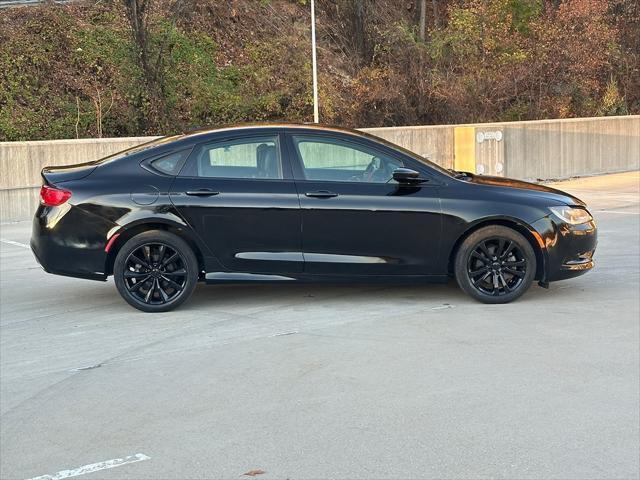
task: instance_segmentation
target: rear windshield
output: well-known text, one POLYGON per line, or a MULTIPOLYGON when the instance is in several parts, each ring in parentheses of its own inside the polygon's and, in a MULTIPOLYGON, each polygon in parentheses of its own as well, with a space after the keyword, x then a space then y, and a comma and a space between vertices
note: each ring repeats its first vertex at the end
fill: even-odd
POLYGON ((175 140, 183 136, 181 135, 174 135, 170 136, 161 137, 113 154, 89 163, 95 165, 96 165, 126 157, 149 149, 157 147, 175 140))

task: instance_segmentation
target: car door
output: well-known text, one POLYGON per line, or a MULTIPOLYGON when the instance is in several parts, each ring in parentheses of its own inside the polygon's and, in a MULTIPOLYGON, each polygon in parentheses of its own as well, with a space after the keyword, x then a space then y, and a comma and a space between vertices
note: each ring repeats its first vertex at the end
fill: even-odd
POLYGON ((439 255, 442 223, 437 181, 429 176, 427 167, 394 150, 366 139, 337 132, 309 131, 288 131, 286 138, 302 209, 302 242, 306 273, 330 275, 427 275, 441 273, 436 271, 437 259, 439 255), (416 185, 400 185, 392 179, 393 171, 399 167, 419 169, 427 181, 416 185))
POLYGON ((181 215, 209 247, 220 263, 230 271, 266 274, 298 273, 302 271, 303 260, 301 250, 301 216, 298 197, 289 164, 283 160, 280 135, 277 131, 253 131, 204 142, 194 147, 182 170, 175 180, 171 188, 170 198, 181 215))

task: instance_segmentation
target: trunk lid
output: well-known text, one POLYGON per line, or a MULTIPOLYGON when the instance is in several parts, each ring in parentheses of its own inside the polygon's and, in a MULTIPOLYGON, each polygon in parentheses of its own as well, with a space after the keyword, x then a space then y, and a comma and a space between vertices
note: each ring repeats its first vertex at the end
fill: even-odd
POLYGON ((44 168, 41 172, 44 182, 49 184, 54 185, 74 180, 78 180, 86 177, 92 173, 97 168, 97 164, 93 162, 79 164, 66 166, 49 166, 44 168))

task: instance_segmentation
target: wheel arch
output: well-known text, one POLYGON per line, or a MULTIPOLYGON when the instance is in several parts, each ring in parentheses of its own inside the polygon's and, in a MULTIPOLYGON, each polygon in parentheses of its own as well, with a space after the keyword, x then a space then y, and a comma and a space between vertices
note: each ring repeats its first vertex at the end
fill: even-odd
POLYGON ((470 225, 457 239, 449 253, 447 271, 449 275, 453 275, 455 258, 462 243, 469 235, 482 228, 488 226, 498 225, 513 229, 524 236, 530 244, 536 256, 536 271, 535 280, 544 280, 546 277, 546 265, 547 261, 546 254, 546 250, 540 245, 539 235, 531 226, 517 219, 511 218, 498 217, 483 219, 470 225))
POLYGON ((197 259, 199 272, 205 271, 205 262, 203 252, 196 239, 188 227, 174 222, 153 219, 153 220, 138 222, 124 226, 113 235, 118 235, 108 250, 105 262, 105 275, 112 275, 114 266, 115 259, 119 251, 128 240, 141 233, 152 230, 160 230, 172 233, 184 240, 192 249, 197 259))

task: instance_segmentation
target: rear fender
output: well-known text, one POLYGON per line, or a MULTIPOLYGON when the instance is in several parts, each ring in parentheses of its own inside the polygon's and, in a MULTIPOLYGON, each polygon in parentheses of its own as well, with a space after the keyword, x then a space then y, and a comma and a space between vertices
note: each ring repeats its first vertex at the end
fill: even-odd
POLYGON ((171 232, 183 239, 190 245, 196 255, 201 273, 208 271, 217 271, 224 269, 207 245, 202 242, 189 225, 178 216, 168 212, 164 215, 142 218, 123 218, 124 223, 119 222, 107 235, 107 253, 105 271, 107 275, 113 274, 113 265, 118 252, 129 239, 140 233, 151 230, 162 230, 171 232))

